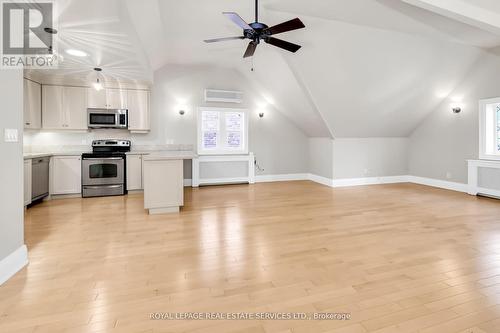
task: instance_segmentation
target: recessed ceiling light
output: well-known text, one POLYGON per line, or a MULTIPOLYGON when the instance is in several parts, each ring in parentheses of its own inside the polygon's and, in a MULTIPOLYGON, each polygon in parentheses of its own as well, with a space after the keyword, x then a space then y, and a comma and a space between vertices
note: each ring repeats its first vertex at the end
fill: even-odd
POLYGON ((86 57, 88 54, 85 52, 80 50, 74 49, 68 49, 67 48, 66 53, 73 56, 82 57, 86 57))

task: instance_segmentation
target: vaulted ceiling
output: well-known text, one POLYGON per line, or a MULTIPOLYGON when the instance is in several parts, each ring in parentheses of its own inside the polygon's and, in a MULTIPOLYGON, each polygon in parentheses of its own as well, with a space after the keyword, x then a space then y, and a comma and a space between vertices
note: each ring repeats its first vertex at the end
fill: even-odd
POLYGON ((71 75, 86 80, 93 75, 90 68, 101 65, 110 79, 151 82, 155 71, 167 64, 203 64, 237 69, 264 98, 310 136, 352 137, 389 136, 408 136, 423 119, 443 101, 451 98, 450 94, 481 56, 500 45, 500 7, 495 0, 290 0, 261 0, 261 21, 271 25, 299 16, 306 25, 306 29, 283 34, 281 38, 303 45, 295 55, 263 44, 259 47, 253 60, 241 59, 247 42, 240 40, 208 45, 202 39, 241 35, 241 30, 220 14, 224 11, 235 11, 248 21, 253 21, 254 0, 214 0, 210 1, 188 0, 58 0, 60 49, 82 48, 91 55, 83 60, 65 56, 64 66, 51 75, 71 75))

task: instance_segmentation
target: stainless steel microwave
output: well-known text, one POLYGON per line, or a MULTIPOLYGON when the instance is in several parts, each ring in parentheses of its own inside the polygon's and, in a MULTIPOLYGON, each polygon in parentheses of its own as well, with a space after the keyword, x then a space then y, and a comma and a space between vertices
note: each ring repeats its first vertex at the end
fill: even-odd
POLYGON ((102 109, 88 108, 88 128, 91 129, 105 128, 128 129, 128 109, 102 109))

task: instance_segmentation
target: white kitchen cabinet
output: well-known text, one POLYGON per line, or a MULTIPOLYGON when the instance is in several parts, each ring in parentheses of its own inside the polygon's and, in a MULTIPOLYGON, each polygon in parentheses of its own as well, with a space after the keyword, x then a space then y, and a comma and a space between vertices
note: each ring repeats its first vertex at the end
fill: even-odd
POLYGON ((142 177, 142 155, 127 155, 126 162, 127 184, 127 190, 131 191, 134 190, 143 190, 142 177))
POLYGON ((107 107, 107 101, 106 90, 104 89, 98 91, 93 88, 87 88, 87 107, 90 108, 106 109, 107 107))
POLYGON ((127 109, 127 90, 115 89, 106 89, 106 94, 107 104, 109 109, 127 109))
POLYGON ((165 213, 178 212, 180 207, 184 205, 184 201, 183 196, 184 192, 183 183, 183 159, 173 160, 164 159, 160 157, 156 161, 155 156, 145 156, 143 165, 144 169, 144 208, 149 210, 149 214, 161 214, 165 213))
POLYGON ((63 106, 63 87, 59 86, 51 86, 43 85, 42 88, 42 116, 42 127, 45 129, 65 129, 65 124, 63 106))
POLYGON ((81 156, 54 156, 51 160, 51 195, 72 194, 77 194, 81 193, 81 156))
POLYGON ((45 85, 42 88, 43 103, 42 104, 42 111, 43 129, 87 130, 87 113, 86 109, 87 101, 87 97, 85 92, 85 88, 77 87, 49 86, 45 85))
POLYGON ((128 108, 129 130, 138 132, 150 130, 150 123, 149 100, 149 91, 139 90, 129 90, 127 98, 128 102, 127 104, 128 108))
POLYGON ((85 88, 75 87, 64 87, 63 92, 63 106, 65 118, 66 128, 76 130, 87 130, 87 99, 86 92, 85 88))
POLYGON ((24 177, 24 205, 26 206, 30 204, 32 199, 32 161, 31 159, 27 159, 25 160, 24 161, 24 173, 23 171, 24 177))
POLYGON ((127 109, 127 91, 119 89, 103 89, 98 91, 92 88, 87 88, 87 108, 113 109, 127 109))
POLYGON ((41 85, 38 83, 24 78, 24 94, 23 98, 24 102, 24 129, 40 129, 42 125, 41 122, 41 110, 42 106, 41 89, 41 85))

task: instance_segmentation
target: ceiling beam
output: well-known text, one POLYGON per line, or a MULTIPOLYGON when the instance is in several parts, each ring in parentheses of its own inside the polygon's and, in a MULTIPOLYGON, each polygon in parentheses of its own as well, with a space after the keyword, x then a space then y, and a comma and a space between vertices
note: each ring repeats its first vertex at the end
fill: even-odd
POLYGON ((427 10, 455 20, 473 26, 500 36, 500 13, 492 8, 491 10, 477 6, 470 0, 401 0, 404 2, 427 10))

